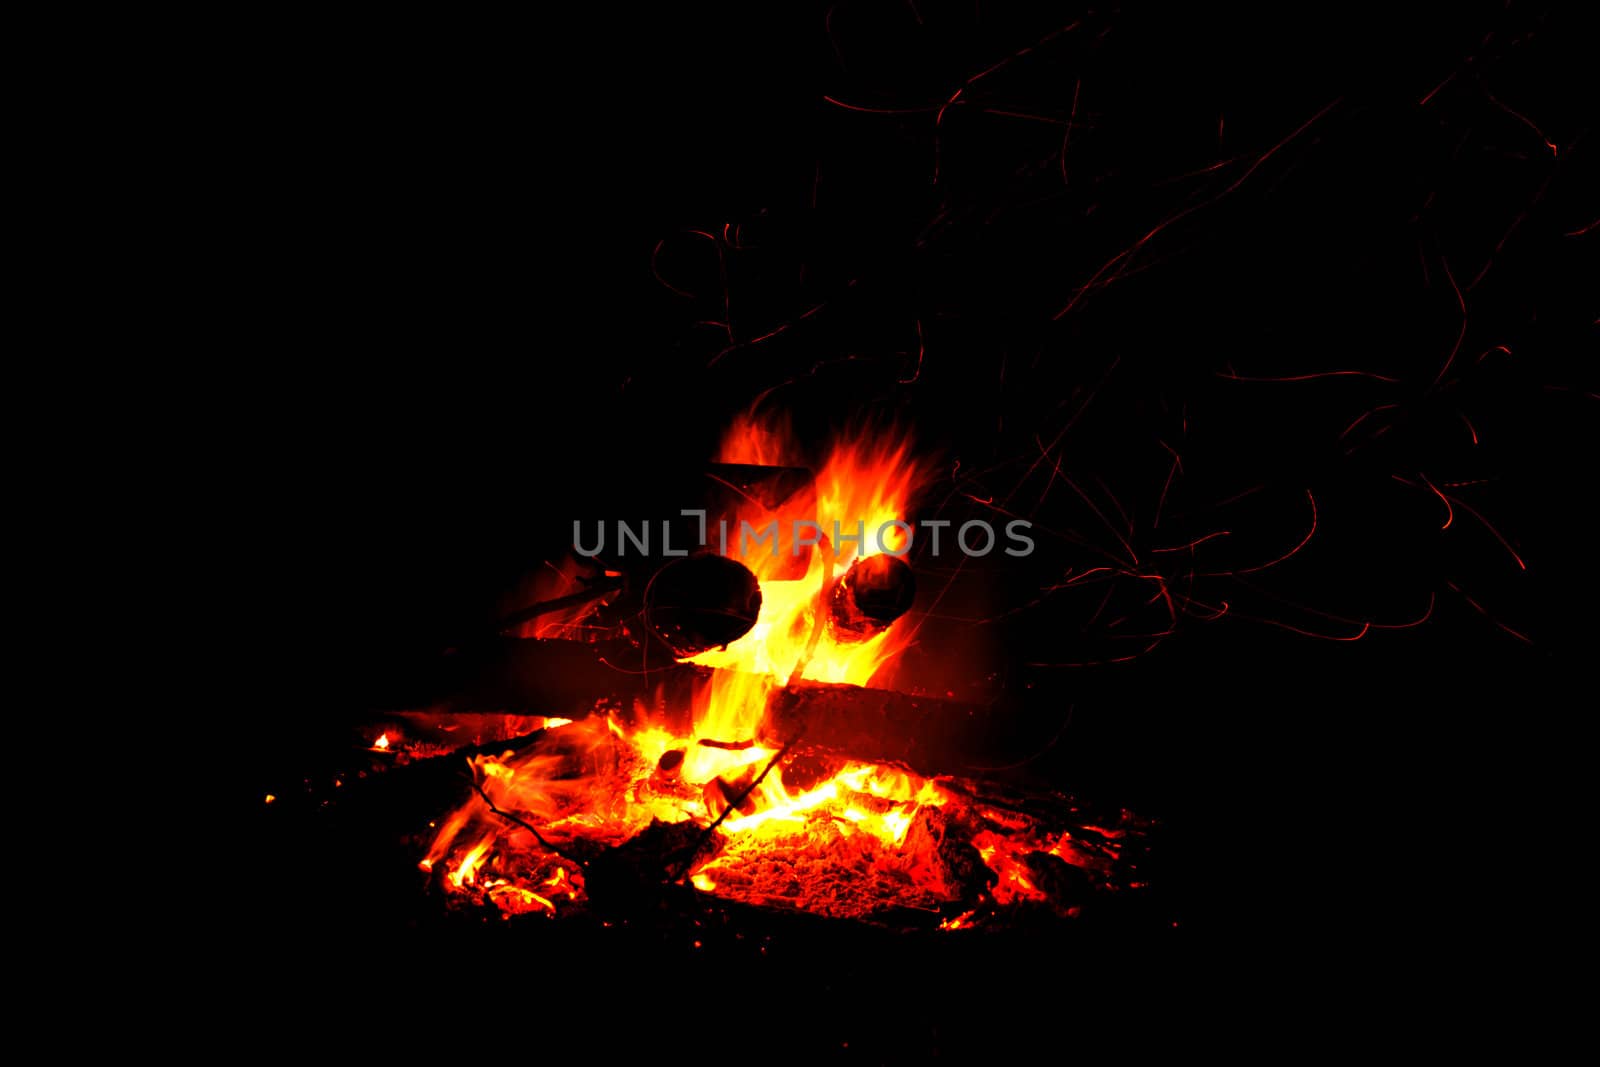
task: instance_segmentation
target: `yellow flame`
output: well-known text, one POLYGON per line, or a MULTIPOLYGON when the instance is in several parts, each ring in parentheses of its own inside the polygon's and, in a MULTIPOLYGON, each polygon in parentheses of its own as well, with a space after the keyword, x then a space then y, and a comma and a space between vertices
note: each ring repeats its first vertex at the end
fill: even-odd
POLYGON ((465 884, 475 883, 477 873, 484 863, 495 837, 491 835, 485 837, 467 853, 458 866, 449 876, 450 883, 458 890, 465 884))

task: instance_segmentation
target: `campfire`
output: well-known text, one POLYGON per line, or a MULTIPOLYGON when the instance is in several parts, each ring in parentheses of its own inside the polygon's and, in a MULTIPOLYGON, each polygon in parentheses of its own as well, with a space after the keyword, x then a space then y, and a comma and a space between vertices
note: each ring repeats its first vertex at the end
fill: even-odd
POLYGON ((742 419, 731 429, 707 478, 709 504, 676 532, 663 528, 653 557, 620 533, 608 552, 587 550, 555 565, 507 621, 487 672, 474 661, 470 683, 429 708, 395 713, 373 727, 372 754, 387 763, 446 762, 471 778, 464 802, 416 829, 417 862, 430 887, 450 908, 558 918, 581 913, 621 888, 683 885, 719 901, 894 925, 959 929, 1005 922, 1019 913, 1071 919, 1096 895, 1139 891, 1145 824, 1124 810, 1095 810, 1009 774, 1019 766, 985 766, 992 711, 922 692, 896 668, 917 637, 917 553, 923 533, 907 522, 931 473, 903 434, 865 432, 837 442, 813 469, 781 425, 742 419), (667 545, 695 541, 697 525, 704 548, 661 552, 667 545))

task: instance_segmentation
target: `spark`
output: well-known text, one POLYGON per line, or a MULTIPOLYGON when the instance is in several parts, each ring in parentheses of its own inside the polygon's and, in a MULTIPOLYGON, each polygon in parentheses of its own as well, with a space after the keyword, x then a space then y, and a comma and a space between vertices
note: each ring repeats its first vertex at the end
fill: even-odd
MULTIPOLYGON (((915 324, 918 343, 917 362, 914 372, 909 378, 898 379, 898 384, 914 384, 920 376, 926 349, 921 320, 917 319, 915 324)), ((959 460, 955 468, 959 470, 959 460)))
POLYGON ((1206 576, 1227 576, 1254 573, 1277 565, 1297 554, 1312 538, 1316 532, 1318 521, 1316 503, 1311 492, 1308 488, 1305 492, 1311 508, 1311 527, 1301 541, 1283 555, 1266 563, 1251 567, 1218 572, 1207 572, 1206 576))
POLYGON ((695 294, 680 288, 667 281, 660 271, 657 265, 657 261, 667 238, 661 238, 657 243, 652 252, 650 262, 650 268, 655 278, 661 285, 677 295, 691 299, 695 299, 695 294))
POLYGON ((1359 425, 1367 418, 1381 411, 1388 409, 1392 409, 1398 406, 1397 404, 1384 404, 1371 409, 1360 416, 1351 423, 1345 429, 1339 436, 1339 440, 1343 440, 1347 436, 1359 425))
POLYGON ((1418 107, 1425 107, 1433 97, 1456 77, 1456 72, 1453 72, 1426 94, 1418 103, 1418 107))
POLYGON ((1535 644, 1529 637, 1501 622, 1489 613, 1479 602, 1459 588, 1453 581, 1447 581, 1447 585, 1459 595, 1463 597, 1467 603, 1497 627, 1521 641, 1530 645, 1535 644))
POLYGON ((828 103, 846 110, 872 114, 891 115, 926 114, 942 110, 938 105, 909 108, 886 108, 858 105, 839 100, 830 96, 825 95, 821 98, 828 103))
POLYGON ((1425 475, 1419 475, 1427 486, 1445 505, 1447 509, 1447 515, 1445 521, 1441 527, 1441 531, 1449 528, 1453 521, 1453 509, 1448 498, 1428 481, 1425 475))
POLYGON ((1030 113, 992 108, 982 108, 982 113, 1034 121, 1047 124, 1065 126, 1069 125, 1069 121, 1057 118, 1030 113))
POLYGON ((1278 620, 1264 617, 1251 616, 1235 613, 1234 617, 1277 627, 1299 635, 1324 640, 1340 642, 1353 642, 1361 640, 1372 628, 1371 623, 1365 622, 1361 623, 1358 632, 1351 636, 1340 636, 1320 633, 1303 629, 1278 620))
POLYGON ((1127 552, 1129 558, 1134 565, 1138 564, 1138 558, 1131 544, 1116 527, 1111 524, 1108 519, 1100 509, 1092 500, 1070 477, 1060 470, 1058 461, 1056 467, 1056 472, 1063 481, 1079 495, 1095 515, 1118 540, 1127 552))
POLYGON ((1235 381, 1263 383, 1278 383, 1299 382, 1338 377, 1362 377, 1392 384, 1399 383, 1398 378, 1361 370, 1338 370, 1290 376, 1274 377, 1246 376, 1231 372, 1217 372, 1217 377, 1235 381))
POLYGON ((1075 20, 1069 24, 1049 32, 1032 44, 1025 47, 967 79, 965 85, 970 85, 998 71, 1016 60, 1028 55, 1041 46, 1077 28, 1081 24, 1081 20, 1075 20))
POLYGON ((1444 364, 1432 384, 1437 386, 1451 366, 1457 354, 1466 335, 1467 325, 1467 310, 1462 292, 1454 278, 1447 259, 1441 256, 1441 260, 1446 276, 1449 281, 1457 299, 1461 317, 1461 326, 1457 337, 1444 364))
POLYGON ((1338 97, 1325 106, 1298 128, 1268 150, 1238 179, 1224 191, 1224 195, 1235 190, 1275 154, 1325 115, 1341 102, 1342 97, 1338 97))
POLYGON ((1559 147, 1547 138, 1540 128, 1524 115, 1503 103, 1485 89, 1485 95, 1493 104, 1520 121, 1539 137, 1545 146, 1551 150, 1553 157, 1559 157, 1559 147))
POLYGON ((1174 477, 1182 470, 1181 458, 1178 453, 1163 441, 1157 442, 1173 456, 1173 463, 1160 494, 1152 523, 1152 530, 1158 528, 1165 500, 1169 491, 1174 477))
POLYGON ((1076 80, 1068 122, 1064 133, 1059 158, 1063 185, 1068 185, 1067 153, 1071 132, 1075 124, 1082 81, 1081 77, 1076 80))
POLYGON ((1134 524, 1128 513, 1110 488, 1098 474, 1092 474, 1094 481, 1114 507, 1126 526, 1128 534, 1131 538, 1133 532, 1134 524))
POLYGON ((1152 549, 1152 553, 1168 553, 1188 551, 1197 546, 1213 539, 1229 535, 1231 531, 1221 530, 1206 535, 1184 545, 1152 549))
POLYGON ((1478 511, 1470 505, 1454 496, 1446 496, 1447 502, 1463 507, 1486 528, 1508 552, 1521 570, 1526 571, 1527 565, 1505 537, 1478 511))
POLYGON ((1058 321, 1071 312, 1090 290, 1095 288, 1103 276, 1119 264, 1129 259, 1165 229, 1196 211, 1214 204, 1233 192, 1270 158, 1341 102, 1342 97, 1338 97, 1325 106, 1298 128, 1264 153, 1236 180, 1215 197, 1188 206, 1159 223, 1128 248, 1109 259, 1077 290, 1064 307, 1053 316, 1053 321, 1058 321))

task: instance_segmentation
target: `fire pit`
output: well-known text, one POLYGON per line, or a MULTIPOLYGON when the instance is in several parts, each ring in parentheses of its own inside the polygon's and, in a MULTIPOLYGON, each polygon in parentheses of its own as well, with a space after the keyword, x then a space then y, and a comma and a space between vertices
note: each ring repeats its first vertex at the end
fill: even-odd
POLYGON ((369 726, 371 771, 445 781, 458 797, 403 833, 429 893, 448 909, 565 918, 648 887, 684 886, 713 901, 905 928, 956 930, 1013 923, 1022 914, 1070 923, 1097 896, 1140 893, 1148 822, 1124 810, 1096 808, 1005 775, 1010 750, 996 740, 995 711, 891 685, 898 655, 915 642, 913 542, 920 536, 907 521, 930 470, 900 434, 838 441, 812 476, 772 426, 742 419, 729 433, 707 483, 736 490, 697 515, 708 530, 738 532, 690 552, 670 549, 670 533, 649 553, 625 534, 606 551, 553 564, 535 598, 501 623, 501 636, 456 653, 458 684, 427 707, 402 708, 369 726), (775 529, 789 534, 753 544, 750 532, 775 529))

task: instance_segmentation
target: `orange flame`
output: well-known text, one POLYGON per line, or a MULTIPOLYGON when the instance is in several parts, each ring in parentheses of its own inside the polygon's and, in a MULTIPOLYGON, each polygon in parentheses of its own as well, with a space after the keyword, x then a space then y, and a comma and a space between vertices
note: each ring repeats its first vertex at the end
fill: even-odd
MULTIPOLYGON (((909 439, 901 434, 862 433, 836 446, 816 474, 815 489, 797 495, 772 512, 752 502, 735 519, 760 530, 776 519, 781 537, 777 546, 739 539, 743 527, 730 523, 728 553, 742 559, 761 581, 763 601, 753 630, 725 648, 699 654, 691 662, 790 681, 799 667, 799 677, 817 681, 866 685, 878 669, 904 648, 904 628, 895 626, 862 642, 839 643, 825 634, 812 641, 824 621, 826 591, 857 560, 887 549, 899 555, 910 547, 903 528, 886 524, 905 520, 913 495, 931 471, 913 459, 909 439), (823 544, 812 549, 806 574, 800 580, 782 581, 775 576, 784 570, 784 555, 802 551, 792 537, 795 522, 816 522, 823 544)), ((747 417, 737 421, 725 440, 720 458, 727 462, 793 465, 801 461, 785 425, 758 424, 747 417)))

